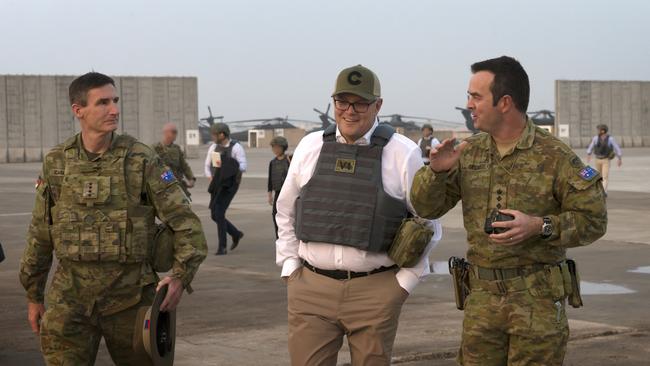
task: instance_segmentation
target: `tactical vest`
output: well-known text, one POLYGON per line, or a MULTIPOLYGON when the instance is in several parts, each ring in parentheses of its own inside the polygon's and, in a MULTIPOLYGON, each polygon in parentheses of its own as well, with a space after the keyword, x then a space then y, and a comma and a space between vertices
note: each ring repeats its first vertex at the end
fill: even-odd
POLYGON ((609 143, 609 135, 607 135, 604 140, 600 138, 600 136, 597 137, 597 142, 595 146, 594 152, 597 158, 604 159, 609 157, 613 150, 609 143))
POLYGON ((336 126, 332 125, 325 130, 323 136, 323 143, 313 176, 301 190, 300 196, 296 201, 296 217, 295 224, 297 237, 304 242, 323 242, 344 245, 371 252, 386 252, 392 243, 401 222, 407 215, 407 209, 404 202, 389 195, 383 190, 382 173, 382 150, 395 132, 391 126, 381 123, 375 130, 371 138, 370 145, 364 146, 336 143, 336 126))
POLYGON ((278 192, 281 190, 283 183, 286 178, 288 172, 289 166, 289 162, 286 156, 283 160, 273 159, 271 162, 271 186, 273 191, 278 192))
MULTIPOLYGON (((74 261, 138 263, 147 260, 151 252, 153 235, 155 231, 154 212, 152 206, 129 204, 127 193, 125 157, 136 140, 129 136, 119 135, 111 148, 102 159, 95 161, 82 160, 79 156, 81 147, 75 145, 64 148, 64 175, 61 181, 59 196, 51 210, 52 227, 51 232, 55 253, 59 260, 65 259, 74 261)), ((128 171, 132 174, 143 175, 143 166, 139 165, 139 171, 128 171)))
POLYGON ((423 137, 424 138, 421 138, 419 146, 421 150, 422 156, 422 157, 427 158, 429 157, 429 154, 430 150, 427 150, 427 147, 430 147, 432 142, 433 137, 427 139, 423 137))
POLYGON ((219 168, 212 166, 212 173, 213 178, 217 176, 217 180, 224 180, 237 175, 240 171, 239 170, 239 162, 232 157, 232 150, 234 146, 239 143, 237 140, 231 140, 228 146, 225 147, 217 143, 214 151, 221 153, 221 167, 219 168))

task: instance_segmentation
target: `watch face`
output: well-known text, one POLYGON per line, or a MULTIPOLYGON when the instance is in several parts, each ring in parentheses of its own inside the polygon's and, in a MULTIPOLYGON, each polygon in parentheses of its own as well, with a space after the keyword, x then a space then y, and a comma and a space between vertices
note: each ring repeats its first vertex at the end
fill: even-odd
POLYGON ((552 224, 551 220, 548 219, 544 219, 544 222, 542 228, 542 232, 544 236, 549 236, 552 234, 553 230, 552 224))

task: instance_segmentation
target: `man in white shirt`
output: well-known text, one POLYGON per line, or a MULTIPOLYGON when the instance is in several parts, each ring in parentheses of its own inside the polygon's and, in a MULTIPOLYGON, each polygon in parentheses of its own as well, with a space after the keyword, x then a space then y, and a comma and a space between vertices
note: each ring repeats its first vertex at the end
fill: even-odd
POLYGON ((210 127, 214 143, 209 147, 204 166, 204 171, 210 182, 208 191, 211 195, 209 206, 212 220, 218 225, 218 248, 216 255, 227 255, 227 234, 231 235, 232 239, 231 251, 236 248, 244 234, 233 225, 226 217, 226 212, 240 185, 242 174, 246 169, 247 165, 245 152, 242 146, 238 141, 230 139, 230 128, 224 123, 216 123, 210 127))
POLYGON ((429 155, 432 148, 440 145, 440 141, 433 136, 433 128, 431 124, 424 124, 421 129, 422 133, 422 137, 419 139, 417 143, 421 150, 422 158, 424 165, 429 165, 429 155))
POLYGON ((276 243, 276 261, 288 286, 289 349, 292 365, 334 365, 345 334, 348 339, 353 365, 389 365, 402 304, 423 276, 429 273, 428 254, 441 238, 441 227, 438 221, 430 222, 435 233, 416 267, 399 269, 386 253, 401 221, 408 214, 415 214, 409 200, 409 193, 413 177, 422 164, 421 153, 417 145, 407 138, 395 133, 391 126, 378 124, 377 115, 382 105, 379 80, 371 70, 359 65, 344 70, 338 75, 334 95, 336 126, 306 136, 296 148, 288 174, 278 199, 276 219, 279 227, 279 238, 276 243))

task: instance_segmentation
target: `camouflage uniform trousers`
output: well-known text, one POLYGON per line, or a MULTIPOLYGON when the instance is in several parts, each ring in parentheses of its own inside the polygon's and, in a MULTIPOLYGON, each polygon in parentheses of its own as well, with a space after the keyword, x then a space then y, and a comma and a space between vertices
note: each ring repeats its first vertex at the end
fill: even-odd
POLYGON ((497 294, 482 288, 475 288, 472 283, 472 290, 465 302, 463 329, 461 345, 457 361, 459 365, 473 365, 490 366, 494 365, 531 366, 535 365, 546 366, 562 365, 569 335, 569 331, 565 308, 566 300, 562 299, 557 302, 547 292, 528 289, 497 294))
POLYGON ((135 354, 133 347, 133 340, 137 311, 142 306, 148 306, 152 304, 155 293, 155 285, 149 285, 143 289, 141 302, 136 305, 111 315, 103 316, 94 311, 90 317, 64 303, 49 304, 41 324, 41 347, 47 366, 88 365, 94 365, 101 338, 104 337, 109 353, 114 363, 119 366, 146 366, 152 364, 149 359, 135 354))

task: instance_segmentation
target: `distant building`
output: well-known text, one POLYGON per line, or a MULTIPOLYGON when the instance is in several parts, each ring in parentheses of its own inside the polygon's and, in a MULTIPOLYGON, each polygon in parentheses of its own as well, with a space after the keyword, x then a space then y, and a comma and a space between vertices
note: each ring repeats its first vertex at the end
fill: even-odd
POLYGON ((555 80, 555 97, 556 109, 555 127, 556 135, 572 147, 586 147, 597 132, 597 125, 602 124, 608 125, 610 133, 622 147, 650 147, 650 81, 602 81, 580 80, 555 80))
POLYGON ((300 141, 305 135, 305 130, 297 127, 287 122, 280 122, 278 123, 258 125, 247 131, 248 139, 248 146, 251 148, 262 148, 270 146, 271 139, 276 136, 284 136, 288 141, 290 149, 294 149, 300 141))
MULTIPOLYGON (((79 131, 79 124, 73 116, 68 98, 68 87, 76 76, 68 75, 0 75, 0 163, 11 162, 32 162, 41 161, 44 155, 53 147, 62 142, 79 131)), ((179 131, 177 143, 186 147, 186 130, 195 131, 198 118, 197 77, 157 77, 113 76, 117 92, 120 97, 119 104, 121 114, 117 132, 132 135, 148 145, 159 140, 163 125, 168 122, 176 123, 179 131)))

